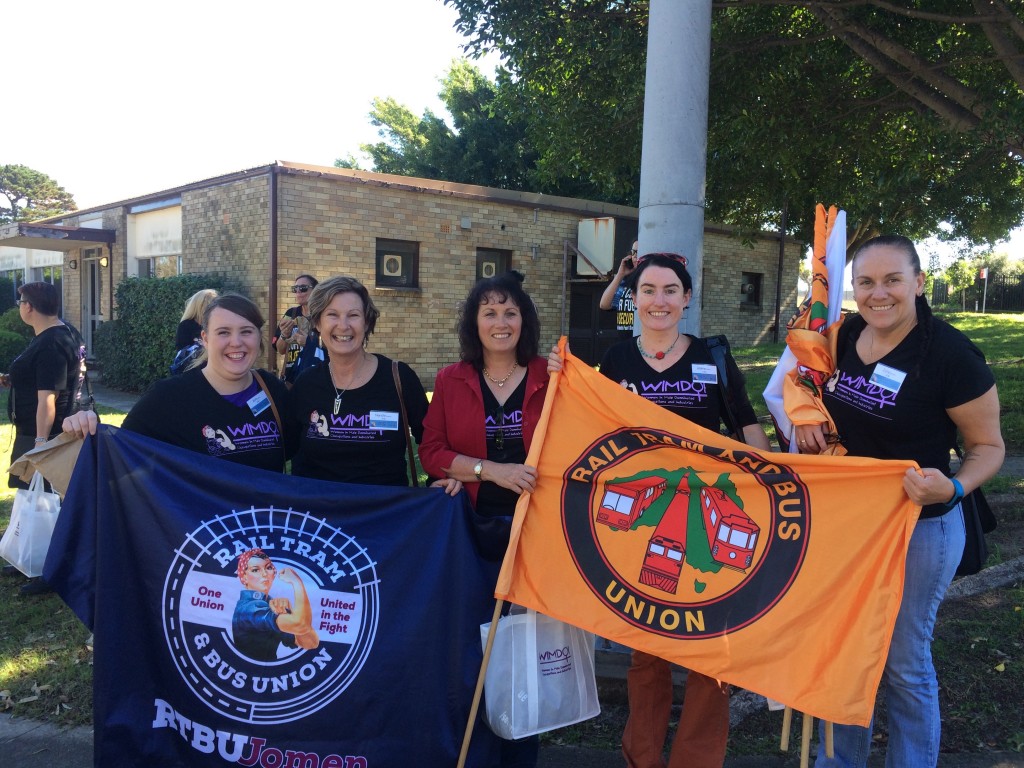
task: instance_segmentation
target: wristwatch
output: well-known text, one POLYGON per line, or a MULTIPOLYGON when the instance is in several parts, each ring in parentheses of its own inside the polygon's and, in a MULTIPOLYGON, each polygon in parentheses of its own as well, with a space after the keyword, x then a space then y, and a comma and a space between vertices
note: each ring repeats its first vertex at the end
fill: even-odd
POLYGON ((478 482, 482 480, 483 460, 479 460, 473 467, 473 471, 478 482))

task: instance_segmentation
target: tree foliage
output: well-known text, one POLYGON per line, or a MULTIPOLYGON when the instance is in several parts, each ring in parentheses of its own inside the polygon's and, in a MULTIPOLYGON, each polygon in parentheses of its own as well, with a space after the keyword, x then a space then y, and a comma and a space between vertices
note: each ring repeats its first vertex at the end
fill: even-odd
MULTIPOLYGON (((1024 6, 1017 0, 802 0, 722 0, 714 4, 708 138, 707 217, 752 229, 778 227, 782 209, 789 207, 792 234, 809 241, 815 202, 836 203, 847 209, 851 249, 873 235, 890 230, 916 238, 943 230, 945 237, 993 243, 1024 220, 1024 6)), ((527 122, 529 140, 539 149, 538 172, 549 179, 586 172, 610 200, 637 202, 648 11, 647 0, 444 0, 459 12, 458 28, 470 38, 469 51, 498 50, 506 60, 509 98, 504 105, 527 122)))
MULTIPOLYGON (((511 189, 529 189, 532 183, 531 173, 537 157, 526 145, 524 122, 511 118, 501 111, 498 102, 498 84, 490 81, 470 62, 455 60, 443 79, 439 95, 452 120, 452 126, 428 109, 421 118, 391 98, 374 98, 370 114, 373 125, 379 128, 382 141, 360 146, 373 160, 375 170, 379 172, 447 180, 511 189)), ((340 167, 354 167, 354 160, 335 161, 340 167)))
POLYGON ((7 205, 0 205, 0 224, 19 221, 32 221, 62 214, 77 209, 73 196, 69 193, 53 179, 45 174, 23 165, 1 165, 0 170, 0 193, 7 201, 7 205))
POLYGON ((966 259, 958 259, 948 266, 944 273, 944 277, 951 293, 959 292, 961 295, 961 308, 965 309, 965 290, 974 284, 976 273, 975 267, 966 259))

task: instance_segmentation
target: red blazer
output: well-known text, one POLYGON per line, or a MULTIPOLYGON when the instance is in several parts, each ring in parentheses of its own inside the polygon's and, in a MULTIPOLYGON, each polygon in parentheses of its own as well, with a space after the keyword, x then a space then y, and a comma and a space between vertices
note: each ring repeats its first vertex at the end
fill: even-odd
MULTIPOLYGON (((460 362, 444 368, 436 376, 432 399, 423 422, 424 434, 419 446, 419 455, 422 466, 429 476, 439 478, 447 476, 445 471, 459 454, 481 459, 486 458, 485 413, 478 372, 470 363, 460 362)), ((546 358, 537 357, 528 364, 523 409, 523 439, 528 452, 541 414, 549 377, 546 358)), ((466 482, 465 487, 475 507, 479 482, 466 482)))

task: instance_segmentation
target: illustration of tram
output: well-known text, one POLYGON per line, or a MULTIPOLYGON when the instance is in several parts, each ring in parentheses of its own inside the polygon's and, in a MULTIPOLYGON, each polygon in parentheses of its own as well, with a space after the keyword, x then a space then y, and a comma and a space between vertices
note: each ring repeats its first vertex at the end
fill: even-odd
POLYGON ((639 579, 640 583, 673 594, 677 591, 686 549, 687 523, 690 494, 688 490, 680 489, 674 496, 649 541, 639 579))
POLYGON ((621 483, 610 483, 606 485, 605 493, 598 511, 597 522, 607 525, 613 530, 629 530, 640 516, 666 490, 666 479, 657 475, 621 483))
POLYGON ((713 487, 701 488, 700 496, 703 521, 712 557, 716 562, 733 569, 743 571, 750 567, 760 531, 759 526, 720 489, 713 487))

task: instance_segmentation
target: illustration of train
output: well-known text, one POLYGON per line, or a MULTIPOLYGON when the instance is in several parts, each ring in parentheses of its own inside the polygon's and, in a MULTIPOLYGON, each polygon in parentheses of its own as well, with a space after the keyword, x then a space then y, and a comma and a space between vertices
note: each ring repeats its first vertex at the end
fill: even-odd
POLYGON ((640 583, 673 594, 677 591, 686 551, 687 524, 690 495, 688 489, 680 489, 673 497, 649 541, 639 579, 640 583))
POLYGON ((605 493, 598 511, 597 522, 607 525, 613 530, 629 530, 640 516, 666 490, 666 479, 659 476, 651 476, 641 479, 619 483, 606 484, 605 493))
POLYGON ((760 531, 759 526, 730 498, 720 488, 706 487, 700 490, 701 507, 704 527, 712 557, 716 562, 733 569, 743 571, 750 567, 760 531))

